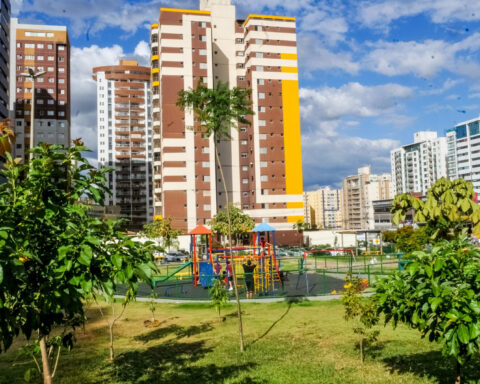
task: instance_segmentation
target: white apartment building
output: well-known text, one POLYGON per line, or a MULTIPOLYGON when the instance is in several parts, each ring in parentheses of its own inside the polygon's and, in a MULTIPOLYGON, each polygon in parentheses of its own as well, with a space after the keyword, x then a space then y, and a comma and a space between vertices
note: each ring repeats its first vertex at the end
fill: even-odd
POLYGON ((108 186, 112 192, 111 196, 107 195, 105 205, 120 206, 120 216, 129 221, 128 228, 132 230, 140 230, 144 224, 152 220, 153 216, 152 173, 152 129, 150 99, 150 68, 139 66, 135 60, 120 60, 120 64, 93 68, 93 77, 97 84, 97 108, 98 162, 99 167, 112 167, 116 170, 108 176, 108 186))
POLYGON ((306 197, 305 204, 307 205, 306 214, 306 221, 320 229, 335 229, 342 228, 342 217, 343 191, 340 189, 333 189, 328 186, 315 191, 306 192, 306 197))
POLYGON ((435 181, 442 177, 447 177, 447 139, 444 137, 437 137, 437 133, 433 131, 422 131, 414 134, 414 143, 400 147, 391 151, 391 162, 392 182, 394 190, 394 194, 407 193, 421 193, 425 195, 427 191, 435 181))
POLYGON ((460 123, 446 133, 447 147, 447 157, 448 175, 449 179, 462 178, 472 182, 475 192, 480 193, 480 117, 460 123))

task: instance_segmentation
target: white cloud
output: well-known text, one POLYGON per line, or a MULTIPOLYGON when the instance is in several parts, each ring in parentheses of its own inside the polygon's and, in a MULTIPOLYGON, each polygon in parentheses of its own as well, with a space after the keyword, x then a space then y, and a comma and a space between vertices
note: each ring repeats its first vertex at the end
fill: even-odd
POLYGON ((451 44, 441 40, 426 40, 422 42, 413 41, 401 42, 390 42, 382 40, 374 43, 366 44, 373 49, 362 61, 362 67, 369 70, 375 71, 388 76, 403 75, 411 73, 419 77, 431 78, 443 70, 478 78, 480 75, 478 71, 480 67, 469 55, 480 48, 480 33, 475 33, 470 36, 458 42, 451 44))
POLYGON ((348 83, 339 88, 324 87, 319 89, 311 89, 301 88, 300 95, 303 119, 315 121, 319 119, 323 121, 330 120, 337 120, 345 116, 366 117, 377 116, 387 113, 392 113, 395 109, 399 101, 411 97, 413 92, 411 88, 396 84, 387 84, 376 86, 365 86, 356 82, 348 83))
POLYGON ((382 28, 389 25, 394 20, 404 17, 414 16, 422 13, 426 13, 434 23, 445 23, 455 21, 471 21, 480 19, 480 2, 469 0, 385 0, 387 1, 377 2, 372 1, 360 3, 357 12, 360 22, 369 27, 378 27, 382 28))
POLYGON ((337 16, 335 17, 324 11, 316 10, 306 14, 301 20, 301 29, 304 31, 313 31, 319 33, 328 44, 333 45, 339 41, 343 41, 348 30, 348 25, 346 21, 343 17, 337 16))
POLYGON ((150 64, 150 60, 151 52, 149 44, 146 41, 142 40, 137 45, 134 51, 134 55, 135 55, 139 63, 139 65, 149 66, 150 64))
POLYGON ((320 42, 318 37, 310 33, 300 33, 297 37, 298 50, 299 54, 299 60, 300 70, 308 71, 338 69, 351 74, 355 74, 360 70, 360 65, 354 61, 351 52, 341 51, 333 52, 328 49, 320 42))

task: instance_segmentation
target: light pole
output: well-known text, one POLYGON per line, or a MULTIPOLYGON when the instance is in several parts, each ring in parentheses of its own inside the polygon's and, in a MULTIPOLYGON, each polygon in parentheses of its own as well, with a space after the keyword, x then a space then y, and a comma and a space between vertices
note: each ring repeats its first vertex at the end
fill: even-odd
POLYGON ((32 68, 28 68, 28 73, 22 73, 21 75, 32 80, 32 87, 31 110, 31 117, 30 122, 31 120, 30 135, 30 161, 32 161, 33 157, 33 152, 31 151, 34 146, 34 126, 35 114, 34 116, 35 110, 35 80, 40 76, 44 75, 47 72, 43 71, 35 73, 34 74, 34 70, 32 68))

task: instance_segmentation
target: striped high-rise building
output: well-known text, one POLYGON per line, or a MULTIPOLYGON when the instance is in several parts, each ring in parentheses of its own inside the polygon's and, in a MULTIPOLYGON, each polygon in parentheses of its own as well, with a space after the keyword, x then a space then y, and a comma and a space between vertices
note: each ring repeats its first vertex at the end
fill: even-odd
MULTIPOLYGON (((158 24, 152 25, 151 34, 152 60, 152 89, 154 144, 154 196, 155 214, 173 218, 176 227, 187 231, 207 221, 220 209, 225 208, 225 195, 215 158, 212 138, 205 138, 190 129, 194 124, 194 113, 181 111, 176 105, 179 91, 193 88, 201 78, 210 88, 220 81, 252 90, 251 100, 255 114, 251 119, 251 125, 240 125, 239 130, 231 129, 232 140, 217 143, 230 199, 258 222, 267 222, 278 230, 293 232, 293 224, 304 217, 297 58, 296 25, 294 18, 262 15, 250 15, 244 20, 236 20, 235 7, 227 0, 205 0, 200 2, 200 10, 161 9, 158 24)), ((285 231, 277 238, 288 237, 285 231)))
POLYGON ((98 159, 99 167, 112 167, 116 170, 108 176, 108 185, 113 195, 106 197, 105 205, 120 207, 120 217, 128 219, 128 228, 132 230, 140 230, 144 224, 152 220, 153 212, 152 181, 152 134, 150 102, 150 68, 141 66, 135 60, 120 60, 119 65, 97 67, 93 69, 93 77, 97 84, 97 103, 98 159))
POLYGON ((12 18, 10 25, 10 99, 9 106, 15 128, 16 137, 15 154, 19 157, 26 157, 26 153, 30 146, 30 137, 32 118, 32 92, 35 88, 34 123, 34 146, 41 142, 69 145, 70 141, 70 45, 66 26, 56 26, 19 24, 18 19, 12 18), (30 70, 37 74, 45 73, 37 77, 34 84, 29 77, 22 76, 30 70))

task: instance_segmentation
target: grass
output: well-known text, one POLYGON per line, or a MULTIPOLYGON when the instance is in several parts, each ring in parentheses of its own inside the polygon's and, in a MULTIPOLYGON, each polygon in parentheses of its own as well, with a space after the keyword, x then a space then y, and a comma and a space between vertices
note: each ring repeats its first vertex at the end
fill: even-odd
MULTIPOLYGON (((247 351, 242 355, 238 350, 237 323, 233 304, 222 311, 226 321, 219 322, 214 309, 207 304, 158 304, 156 314, 161 323, 159 328, 144 328, 143 321, 152 318, 146 303, 131 303, 115 330, 116 361, 112 364, 108 363, 108 335, 105 320, 96 308, 90 308, 87 312, 89 319, 84 330, 78 328, 75 348, 70 352, 65 352, 61 358, 55 383, 146 383, 182 384, 193 383, 256 384, 305 383, 351 384, 368 383, 454 383, 454 362, 442 358, 439 345, 421 339, 416 331, 400 327, 394 331, 390 326, 382 328, 378 346, 369 350, 365 363, 361 364, 351 328, 343 319, 343 307, 338 301, 328 302, 286 302, 243 305, 247 351)), ((17 358, 17 349, 26 341, 18 339, 8 353, 0 355, 0 383, 23 383, 23 372, 34 363, 17 358)), ((465 370, 470 379, 480 379, 480 374, 473 364, 465 370)))

